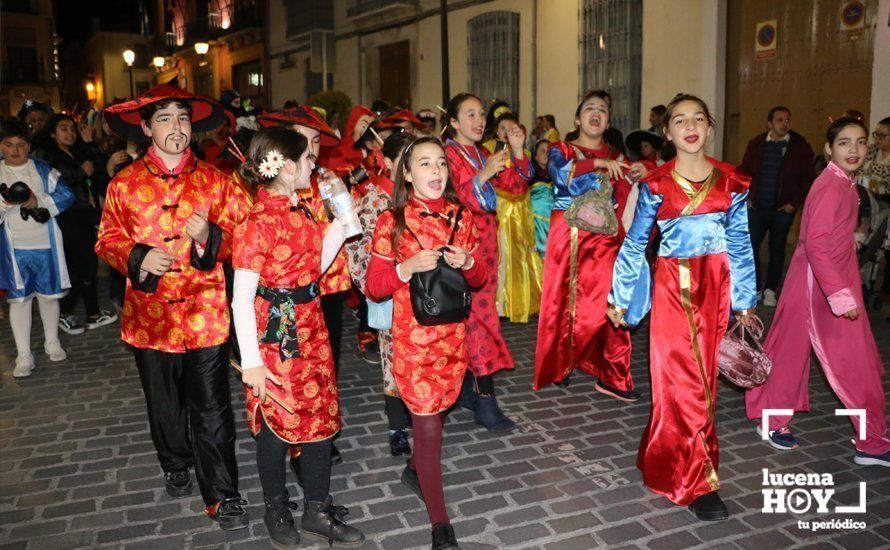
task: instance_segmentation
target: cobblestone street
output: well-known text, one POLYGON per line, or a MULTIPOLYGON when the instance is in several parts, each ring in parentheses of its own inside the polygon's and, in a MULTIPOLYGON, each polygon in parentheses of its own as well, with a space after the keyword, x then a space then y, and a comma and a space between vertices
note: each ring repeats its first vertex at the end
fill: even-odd
MULTIPOLYGON (((793 424, 802 447, 782 454, 761 441, 744 415, 743 393, 721 380, 717 415, 721 450, 721 494, 731 510, 729 521, 699 524, 691 513, 646 490, 635 466, 636 453, 649 410, 647 327, 634 333, 633 375, 644 399, 631 406, 595 393, 592 378, 576 373, 570 387, 530 390, 536 323, 524 325, 503 324, 518 366, 514 372, 497 376, 498 393, 507 413, 519 423, 520 430, 499 438, 476 426, 470 413, 456 410, 446 423, 443 462, 448 508, 463 548, 540 548, 566 550, 596 548, 853 548, 890 548, 890 476, 885 468, 853 465, 852 426, 847 418, 832 415, 839 404, 816 367, 810 380, 812 409, 793 424), (807 513, 763 514, 762 471, 832 473, 836 491, 827 514, 807 513), (798 527, 798 522, 847 518, 867 523, 866 529, 830 529, 814 533, 798 527), (857 505, 860 482, 866 482, 867 513, 835 515, 834 505, 857 505)), ((14 345, 6 317, 0 323, 0 548, 17 548, 268 548, 261 493, 254 457, 254 443, 247 431, 240 383, 232 376, 241 489, 252 521, 249 529, 224 533, 203 515, 197 486, 192 497, 168 498, 149 435, 143 396, 133 358, 118 340, 118 323, 80 336, 61 335, 70 360, 61 364, 49 362, 38 339, 39 321, 35 310, 34 344, 37 367, 32 378, 13 380, 14 345)), ((333 468, 332 492, 337 503, 350 507, 348 519, 367 533, 366 549, 429 548, 429 525, 421 501, 398 481, 405 460, 389 456, 379 368, 362 362, 354 353, 354 323, 349 312, 340 385, 344 427, 337 443, 345 462, 333 468)), ((890 351, 890 333, 886 311, 871 318, 885 365, 890 351)), ((301 495, 291 471, 287 473, 290 495, 301 495)))

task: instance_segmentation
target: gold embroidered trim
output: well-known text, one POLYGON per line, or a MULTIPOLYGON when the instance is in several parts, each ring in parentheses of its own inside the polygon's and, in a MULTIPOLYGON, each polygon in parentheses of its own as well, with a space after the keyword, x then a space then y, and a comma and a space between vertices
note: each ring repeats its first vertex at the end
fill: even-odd
POLYGON ((689 216, 699 207, 722 176, 721 171, 715 167, 711 172, 707 180, 696 190, 692 183, 680 175, 675 169, 671 174, 674 180, 680 187, 690 200, 686 207, 681 211, 680 216, 689 216))
POLYGON ((713 492, 719 489, 719 478, 709 458, 709 449, 704 439, 704 435, 699 431, 699 435, 705 454, 705 458, 704 463, 706 480, 713 492))
POLYGON ((578 228, 570 227, 570 271, 569 294, 569 302, 568 337, 570 357, 571 364, 568 367, 568 373, 574 368, 574 345, 573 338, 577 296, 578 270, 578 251, 579 247, 578 236, 578 228))
POLYGON ((714 406, 710 390, 705 373, 702 356, 698 340, 697 328, 695 323, 691 297, 691 276, 689 258, 679 258, 678 263, 679 279, 681 294, 681 302, 686 315, 689 327, 692 347, 695 359, 699 368, 707 405, 709 418, 713 419, 714 411, 714 406))

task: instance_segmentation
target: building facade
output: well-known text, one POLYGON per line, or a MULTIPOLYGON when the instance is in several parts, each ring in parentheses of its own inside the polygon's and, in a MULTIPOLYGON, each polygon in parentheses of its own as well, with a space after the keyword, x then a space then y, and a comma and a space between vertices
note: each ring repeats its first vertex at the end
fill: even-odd
POLYGON ((25 100, 30 99, 46 103, 56 109, 60 109, 59 73, 57 43, 54 30, 51 0, 4 0, 0 5, 0 58, 2 65, 0 72, 0 113, 4 116, 15 115, 25 100))
MULTIPOLYGON (((802 0, 448 0, 448 42, 450 94, 468 90, 486 99, 497 97, 509 101, 527 124, 537 115, 553 113, 563 134, 572 128, 576 102, 588 89, 605 88, 613 94, 613 124, 623 130, 647 126, 650 106, 667 103, 677 92, 695 93, 707 101, 719 122, 709 150, 731 161, 739 161, 748 138, 764 130, 766 113, 774 104, 786 104, 794 111, 793 125, 813 143, 819 143, 829 114, 856 107, 874 121, 888 114, 886 73, 875 72, 889 63, 886 44, 889 1, 802 0), (755 36, 760 22, 775 20, 777 39, 776 57, 757 57, 755 36), (858 9, 862 18, 852 31, 843 30, 844 17, 855 19, 858 9), (819 74, 818 86, 808 77, 819 74)), ((268 57, 270 100, 274 108, 291 99, 302 101, 326 86, 347 93, 354 103, 368 104, 378 98, 417 110, 442 105, 440 1, 434 0, 268 0, 269 21, 286 22, 269 28, 268 57)))

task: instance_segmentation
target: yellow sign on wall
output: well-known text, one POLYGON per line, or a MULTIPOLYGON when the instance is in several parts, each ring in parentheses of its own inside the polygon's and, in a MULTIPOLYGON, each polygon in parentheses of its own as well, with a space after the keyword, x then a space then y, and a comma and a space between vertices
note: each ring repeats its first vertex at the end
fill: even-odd
POLYGON ((769 59, 777 57, 777 19, 773 19, 756 23, 755 42, 755 57, 758 59, 769 59))

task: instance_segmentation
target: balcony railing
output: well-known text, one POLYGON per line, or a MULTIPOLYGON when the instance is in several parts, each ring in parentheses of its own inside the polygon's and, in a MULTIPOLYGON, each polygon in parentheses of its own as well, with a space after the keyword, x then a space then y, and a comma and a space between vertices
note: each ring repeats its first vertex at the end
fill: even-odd
POLYGON ((186 23, 184 29, 180 27, 173 30, 174 42, 179 34, 184 34, 182 45, 200 41, 214 40, 237 31, 249 28, 260 28, 264 26, 264 16, 262 3, 258 0, 229 0, 228 8, 231 10, 228 16, 222 11, 211 12, 186 23))
POLYGON ((416 9, 419 5, 419 0, 349 0, 347 11, 348 18, 364 18, 370 16, 381 14, 385 11, 392 10, 416 9))

